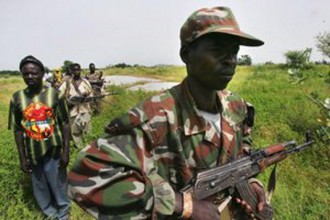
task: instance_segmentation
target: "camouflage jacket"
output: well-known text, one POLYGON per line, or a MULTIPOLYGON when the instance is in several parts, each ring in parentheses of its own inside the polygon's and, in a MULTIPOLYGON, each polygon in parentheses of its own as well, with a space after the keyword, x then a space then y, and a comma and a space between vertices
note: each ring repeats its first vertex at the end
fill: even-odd
POLYGON ((102 88, 104 83, 104 78, 102 78, 102 72, 96 72, 94 73, 88 73, 86 76, 86 78, 90 83, 92 87, 95 92, 101 91, 102 88))
POLYGON ((94 216, 101 219, 163 219, 173 215, 175 200, 175 193, 187 185, 197 171, 225 163, 241 154, 243 142, 250 144, 250 126, 252 122, 247 119, 248 112, 247 104, 237 95, 228 91, 220 91, 218 95, 222 106, 221 117, 221 134, 217 133, 214 126, 205 121, 198 113, 196 106, 188 90, 187 82, 183 81, 180 85, 174 87, 141 103, 132 109, 127 114, 110 124, 116 128, 109 134, 89 145, 79 153, 78 158, 69 174, 69 194, 79 205, 94 216))

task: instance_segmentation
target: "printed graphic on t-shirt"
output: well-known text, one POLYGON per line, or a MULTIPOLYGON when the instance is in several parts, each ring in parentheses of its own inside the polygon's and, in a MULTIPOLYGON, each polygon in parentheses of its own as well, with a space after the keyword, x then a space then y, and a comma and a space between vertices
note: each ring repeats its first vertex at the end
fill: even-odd
POLYGON ((54 115, 52 109, 44 104, 40 102, 35 102, 37 103, 31 103, 23 112, 23 117, 22 126, 23 126, 25 130, 27 135, 31 138, 38 141, 46 139, 52 135, 54 128, 54 115))

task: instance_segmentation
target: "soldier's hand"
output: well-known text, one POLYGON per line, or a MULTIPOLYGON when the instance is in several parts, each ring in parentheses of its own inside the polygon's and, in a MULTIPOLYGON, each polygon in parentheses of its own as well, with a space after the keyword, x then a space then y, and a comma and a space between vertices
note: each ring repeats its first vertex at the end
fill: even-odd
POLYGON ((20 164, 21 165, 21 169, 24 173, 29 174, 32 172, 30 164, 26 159, 23 159, 20 164))
MULTIPOLYGON (((220 214, 218 210, 218 207, 213 204, 212 202, 200 200, 195 200, 197 199, 192 198, 192 208, 189 219, 196 220, 219 220, 220 218, 220 214)), ((175 213, 179 216, 180 216, 185 212, 184 207, 185 207, 184 202, 184 200, 182 194, 178 193, 176 193, 176 198, 175 213)))
MULTIPOLYGON (((266 199, 264 190, 262 186, 261 186, 256 182, 252 182, 250 185, 254 192, 256 193, 258 201, 257 209, 259 212, 263 210, 264 206, 266 203, 266 199)), ((251 219, 255 219, 253 214, 252 211, 253 210, 251 206, 244 200, 237 198, 236 197, 236 202, 240 204, 241 206, 251 218, 251 219)))
POLYGON ((220 214, 218 210, 218 207, 213 204, 214 203, 207 201, 193 199, 193 212, 191 218, 191 219, 196 220, 219 220, 220 218, 220 214))

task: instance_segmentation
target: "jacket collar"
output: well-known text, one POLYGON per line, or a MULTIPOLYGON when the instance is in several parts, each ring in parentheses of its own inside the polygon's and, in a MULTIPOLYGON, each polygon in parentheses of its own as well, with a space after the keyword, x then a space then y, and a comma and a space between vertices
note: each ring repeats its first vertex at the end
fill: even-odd
POLYGON ((227 145, 232 141, 235 132, 233 127, 234 125, 231 119, 226 116, 225 110, 228 109, 228 104, 225 97, 229 95, 228 91, 224 90, 218 92, 218 100, 221 105, 221 110, 220 114, 221 118, 221 134, 217 133, 216 129, 209 123, 198 113, 197 106, 189 90, 187 80, 186 78, 179 86, 179 94, 177 94, 181 107, 181 118, 182 118, 184 134, 188 136, 200 133, 205 132, 204 140, 214 143, 218 147, 222 136, 226 138, 227 145))
MULTIPOLYGON (((205 120, 199 113, 197 106, 189 90, 188 86, 187 79, 184 79, 182 83, 178 86, 180 86, 179 97, 179 101, 183 108, 182 107, 181 115, 183 120, 184 128, 185 135, 191 135, 199 133, 205 131, 208 123, 205 120)), ((220 103, 221 107, 223 109, 222 105, 224 104, 222 100, 222 91, 220 91, 216 94, 218 94, 218 103, 220 103)), ((220 113, 222 116, 222 111, 221 109, 220 113)))

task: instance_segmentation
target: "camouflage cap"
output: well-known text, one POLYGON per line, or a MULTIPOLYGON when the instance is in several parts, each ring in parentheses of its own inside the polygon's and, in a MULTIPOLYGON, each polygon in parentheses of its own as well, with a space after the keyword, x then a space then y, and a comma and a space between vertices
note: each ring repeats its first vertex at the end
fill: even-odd
POLYGON ((240 42, 240 45, 251 46, 260 46, 264 44, 264 42, 252 36, 241 31, 237 22, 230 8, 226 7, 216 7, 212 8, 203 8, 194 12, 187 20, 182 27, 180 32, 181 46, 187 45, 189 43, 206 34, 213 33, 222 33, 237 36, 240 42))

